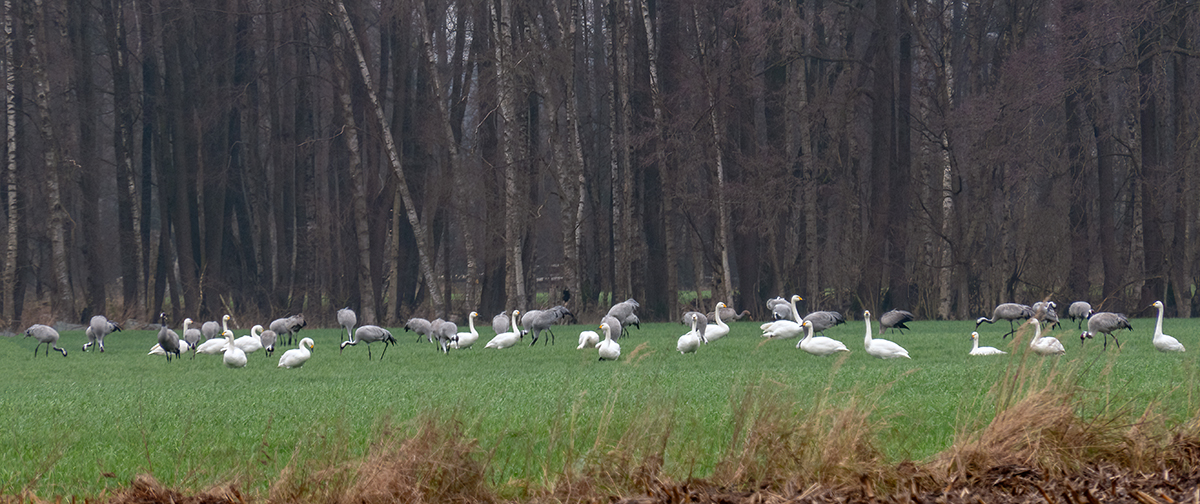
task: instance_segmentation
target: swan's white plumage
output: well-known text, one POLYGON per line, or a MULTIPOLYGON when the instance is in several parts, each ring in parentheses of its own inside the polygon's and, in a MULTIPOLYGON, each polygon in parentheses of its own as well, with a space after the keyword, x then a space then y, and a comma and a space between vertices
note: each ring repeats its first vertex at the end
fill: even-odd
POLYGON ((703 339, 705 344, 721 338, 729 334, 730 328, 726 323, 721 320, 720 315, 721 310, 726 307, 725 303, 719 302, 714 312, 714 317, 715 323, 708 326, 703 334, 703 339))
POLYGON ((677 342, 677 349, 681 354, 694 353, 699 347, 701 342, 701 338, 697 328, 698 317, 692 314, 691 321, 691 330, 680 337, 677 342))
POLYGON ((1043 337, 1038 319, 1034 318, 1030 318, 1028 323, 1034 325, 1035 329, 1035 336, 1030 345, 1031 350, 1041 355, 1061 355, 1065 354, 1065 348, 1057 338, 1051 337, 1043 337))
POLYGON ((597 346, 599 356, 599 360, 615 360, 619 358, 620 354, 620 345, 612 339, 612 327, 607 323, 602 323, 600 327, 605 333, 605 338, 597 346))
POLYGON ((286 351, 280 358, 278 367, 285 368, 295 368, 302 367, 311 357, 311 351, 315 346, 313 339, 305 337, 301 339, 298 348, 286 351))
POLYGON ((790 307, 792 316, 792 320, 783 319, 765 323, 760 326, 763 332, 763 337, 778 339, 786 339, 800 336, 802 333, 801 321, 796 308, 796 301, 803 299, 798 295, 792 295, 790 303, 790 307))
POLYGON ((969 355, 977 356, 998 355, 1006 354, 1008 353, 993 347, 980 347, 978 342, 979 336, 978 332, 973 332, 971 336, 973 343, 972 349, 969 353, 969 355))
POLYGON ((600 342, 599 334, 594 331, 588 330, 586 331, 582 331, 579 336, 579 344, 576 349, 586 349, 595 348, 600 342))
POLYGON ((260 325, 254 325, 251 330, 251 334, 236 338, 233 343, 246 354, 251 354, 264 348, 261 337, 261 333, 264 327, 260 325))
POLYGON ((484 348, 501 349, 509 348, 516 345, 521 339, 520 329, 516 327, 516 322, 520 314, 519 310, 514 310, 509 320, 509 326, 507 331, 499 333, 486 344, 484 348))
POLYGON ((1167 352, 1184 352, 1185 348, 1177 339, 1162 332, 1163 319, 1164 315, 1164 306, 1161 301, 1157 301, 1152 305, 1158 309, 1158 316, 1155 331, 1153 337, 1153 344, 1158 351, 1167 352))
POLYGON ((864 346, 867 353, 872 356, 883 359, 903 358, 907 358, 911 359, 906 349, 895 343, 889 340, 883 339, 873 338, 870 323, 870 311, 864 311, 864 318, 866 329, 864 340, 864 346))
POLYGON ((450 348, 459 349, 466 349, 472 346, 479 338, 479 334, 475 328, 474 323, 475 318, 478 316, 477 312, 471 312, 469 315, 469 332, 461 332, 457 333, 455 339, 449 343, 450 348))
POLYGON ((811 321, 803 321, 802 326, 805 330, 806 335, 797 345, 798 348, 816 356, 826 356, 833 355, 839 352, 851 352, 844 343, 824 336, 813 337, 814 328, 811 321))
MULTIPOLYGON (((156 343, 150 350, 147 355, 152 355, 165 356, 165 353, 160 345, 156 343)), ((179 342, 180 353, 187 352, 191 347, 186 340, 181 339, 179 342)))
POLYGON ((246 366, 247 362, 247 357, 244 351, 237 347, 232 331, 225 331, 227 343, 224 354, 223 361, 226 366, 232 368, 241 368, 246 366))

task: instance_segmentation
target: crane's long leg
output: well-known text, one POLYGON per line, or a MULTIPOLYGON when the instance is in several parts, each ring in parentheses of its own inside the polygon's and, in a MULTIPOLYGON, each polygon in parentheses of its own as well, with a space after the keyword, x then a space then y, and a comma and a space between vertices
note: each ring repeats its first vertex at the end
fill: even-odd
POLYGON ((546 340, 552 344, 554 343, 555 335, 551 329, 547 327, 546 331, 550 333, 551 337, 551 340, 546 340))
POLYGON ((371 348, 368 342, 367 349, 368 347, 369 361, 372 359, 371 351, 371 348))
POLYGON ((381 361, 386 353, 387 347, 388 349, 388 345, 387 341, 385 341, 383 342, 384 346, 384 350, 381 353, 381 361))

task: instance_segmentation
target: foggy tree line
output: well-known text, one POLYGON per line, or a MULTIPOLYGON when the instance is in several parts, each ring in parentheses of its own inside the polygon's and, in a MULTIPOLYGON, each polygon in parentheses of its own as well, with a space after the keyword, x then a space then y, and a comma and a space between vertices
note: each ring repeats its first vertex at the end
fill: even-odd
POLYGON ((672 319, 690 302, 684 291, 711 291, 713 299, 693 301, 710 310, 717 299, 762 314, 764 299, 798 292, 813 310, 909 309, 923 318, 970 318, 1006 301, 1087 300, 1105 309, 1138 314, 1158 298, 1180 317, 1198 315, 1200 128, 1195 90, 1200 88, 1200 14, 1192 2, 1101 0, 530 0, 361 2, 354 0, 6 0, 4 4, 5 154, 0 318, 13 327, 45 319, 81 321, 93 314, 149 319, 163 309, 178 319, 233 311, 266 315, 305 311, 317 321, 348 304, 364 323, 394 324, 412 314, 451 316, 541 307, 563 300, 579 315, 604 310, 610 301, 637 298, 643 320, 672 319))

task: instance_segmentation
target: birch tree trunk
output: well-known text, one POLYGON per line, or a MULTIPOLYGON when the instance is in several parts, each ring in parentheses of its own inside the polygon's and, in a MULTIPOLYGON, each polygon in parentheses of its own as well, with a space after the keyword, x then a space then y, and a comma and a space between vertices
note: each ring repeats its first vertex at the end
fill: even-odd
MULTIPOLYGON (((421 274, 428 285, 432 303, 437 311, 443 315, 449 309, 443 298, 443 291, 432 266, 432 250, 426 230, 416 212, 398 150, 395 145, 390 126, 383 112, 362 48, 359 43, 348 13, 342 0, 335 0, 340 21, 355 52, 373 110, 380 125, 380 130, 393 172, 397 177, 407 216, 417 242, 421 274)), ((420 19, 423 6, 418 6, 414 10, 420 19)), ((430 43, 426 40, 426 52, 431 51, 430 43)))
POLYGON ((50 86, 39 44, 47 39, 44 30, 47 25, 42 0, 33 0, 34 16, 27 20, 29 64, 33 74, 35 86, 35 101, 38 112, 38 126, 44 143, 43 162, 45 170, 48 211, 49 237, 51 244, 51 264, 54 292, 51 299, 52 312, 58 316, 67 316, 73 318, 78 315, 68 265, 64 224, 65 212, 61 193, 58 146, 50 110, 50 86))
POLYGON ((4 0, 4 48, 3 69, 5 77, 5 115, 6 135, 5 184, 7 192, 7 206, 6 250, 0 298, 4 299, 0 320, 6 321, 5 325, 14 329, 17 322, 15 297, 16 293, 16 268, 18 245, 18 212, 17 145, 14 60, 14 6, 12 0, 4 0))
POLYGON ((637 0, 647 41, 648 62, 647 62, 654 122, 655 138, 658 144, 654 152, 654 161, 658 166, 664 197, 662 203, 665 255, 666 272, 667 314, 671 317, 680 312, 677 292, 679 288, 676 234, 674 230, 679 228, 672 223, 672 217, 675 213, 674 205, 672 196, 674 192, 673 185, 674 179, 665 152, 667 141, 664 129, 664 107, 659 75, 658 42, 650 13, 648 0, 637 0))
POLYGON ((350 90, 350 84, 343 59, 341 34, 334 34, 334 47, 339 50, 332 57, 340 84, 339 99, 343 113, 344 129, 343 133, 349 153, 348 166, 351 182, 351 196, 357 249, 358 255, 357 280, 360 299, 359 314, 361 323, 373 324, 378 323, 372 278, 370 270, 370 231, 367 219, 366 194, 361 153, 350 90))
POLYGON ((498 127, 504 164, 505 196, 506 290, 506 306, 514 306, 523 311, 526 309, 527 297, 523 259, 524 215, 524 200, 518 186, 518 173, 517 160, 525 157, 518 152, 525 144, 517 116, 517 98, 512 73, 515 62, 511 52, 513 48, 511 2, 507 0, 489 3, 494 24, 493 33, 496 38, 493 42, 498 87, 500 118, 498 127))
MULTIPOLYGON (((715 152, 716 183, 715 188, 718 210, 717 246, 721 266, 719 292, 713 291, 713 297, 732 305, 732 278, 729 257, 731 230, 730 213, 726 195, 726 189, 724 161, 725 156, 722 131, 723 124, 719 113, 715 90, 717 83, 715 78, 708 77, 705 82, 709 107, 709 116, 715 152)), ((707 50, 700 35, 702 28, 699 18, 699 14, 693 5, 693 19, 696 25, 698 50, 702 67, 709 64, 707 50)))

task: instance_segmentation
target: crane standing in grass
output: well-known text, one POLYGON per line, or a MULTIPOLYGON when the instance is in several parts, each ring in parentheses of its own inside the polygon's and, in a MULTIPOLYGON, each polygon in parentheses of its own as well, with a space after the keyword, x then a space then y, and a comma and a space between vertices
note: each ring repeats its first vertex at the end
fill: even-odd
POLYGON ((1077 328, 1082 329, 1083 321, 1087 320, 1092 311, 1092 307, 1088 302, 1082 301, 1076 301, 1071 304, 1068 309, 1068 318, 1073 321, 1078 320, 1077 328))
POLYGON ((992 324, 999 320, 1008 320, 1010 323, 1010 331, 1001 337, 1002 339, 1015 333, 1014 321, 1027 319, 1033 317, 1033 310, 1030 306, 1016 303, 1004 303, 997 306, 994 310, 991 318, 985 317, 978 318, 976 322, 976 330, 984 322, 992 324))
POLYGON ((339 351, 343 350, 348 345, 355 345, 361 342, 367 344, 369 361, 372 359, 370 347, 370 343, 381 341, 384 345, 384 349, 381 353, 381 361, 389 344, 396 345, 396 341, 389 331, 378 326, 372 325, 364 325, 357 328, 355 332, 352 340, 342 342, 339 351))
POLYGON ((160 315, 161 327, 158 333, 157 340, 165 355, 168 362, 171 362, 171 356, 173 353, 177 359, 180 354, 179 336, 174 330, 170 329, 167 323, 167 317, 164 311, 160 315))
POLYGON ((89 326, 85 331, 88 341, 83 346, 82 350, 86 352, 91 346, 96 345, 103 354, 104 350, 104 337, 113 332, 121 331, 121 327, 110 321, 104 315, 96 315, 91 318, 89 326))
POLYGON ((549 332, 551 338, 547 341, 552 342, 555 337, 554 333, 550 328, 553 324, 564 317, 572 315, 568 309, 562 305, 558 305, 546 310, 530 310, 521 316, 521 325, 532 334, 532 339, 531 346, 535 345, 540 335, 541 331, 545 331, 549 332))
POLYGON ((68 352, 64 349, 56 346, 59 339, 59 333, 53 328, 49 326, 41 324, 34 324, 25 331, 25 337, 34 337, 39 343, 35 347, 34 354, 35 358, 38 348, 43 344, 47 345, 44 355, 48 355, 48 351, 51 349, 58 351, 66 358, 68 352))
POLYGON ((1104 349, 1106 350, 1108 336, 1112 336, 1118 348, 1120 347, 1119 341, 1113 332, 1122 329, 1133 330, 1129 321, 1125 315, 1109 312, 1093 312, 1088 318, 1088 330, 1080 334, 1081 344, 1083 344, 1084 340, 1093 338, 1095 334, 1102 333, 1105 335, 1104 342, 1104 349))
POLYGON ((357 322, 356 313, 348 307, 338 310, 337 317, 338 324, 342 327, 346 329, 347 335, 347 340, 353 339, 353 329, 357 322))

